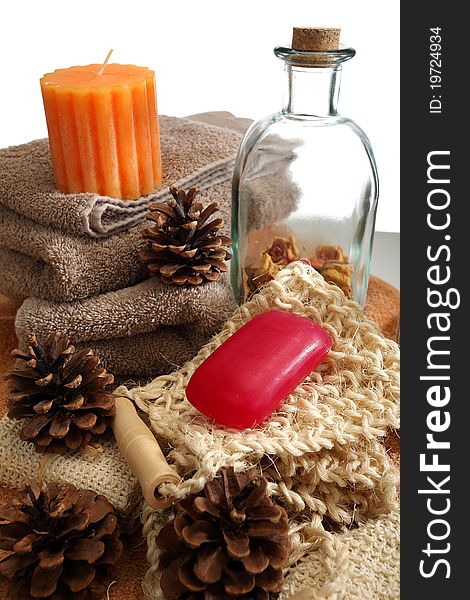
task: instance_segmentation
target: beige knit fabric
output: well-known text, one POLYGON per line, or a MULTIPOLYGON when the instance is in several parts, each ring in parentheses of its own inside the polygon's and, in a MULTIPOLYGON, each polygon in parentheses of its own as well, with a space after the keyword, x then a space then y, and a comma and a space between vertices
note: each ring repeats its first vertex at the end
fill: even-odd
POLYGON ((278 600, 287 600, 295 593, 307 588, 312 590, 312 600, 398 600, 400 596, 400 525, 399 514, 396 509, 391 514, 375 519, 371 519, 359 527, 338 535, 325 533, 320 548, 305 557, 294 566, 287 570, 284 587, 278 600))
POLYGON ((141 492, 136 479, 121 455, 111 435, 100 442, 101 449, 92 454, 81 451, 69 452, 63 455, 43 455, 36 452, 32 443, 20 440, 19 435, 23 422, 9 419, 6 415, 0 421, 0 484, 16 489, 22 488, 28 482, 42 476, 45 481, 55 481, 61 483, 71 483, 78 487, 93 490, 106 496, 114 507, 126 517, 131 517, 141 499, 141 492))
MULTIPOLYGON (((258 465, 269 480, 269 491, 287 510, 290 518, 292 541, 289 564, 294 564, 307 553, 318 550, 328 536, 323 525, 325 517, 344 526, 386 513, 395 508, 397 473, 380 441, 389 428, 398 428, 399 370, 399 350, 396 343, 383 337, 375 325, 364 316, 359 306, 346 298, 338 288, 329 284, 309 265, 297 261, 291 264, 249 301, 240 308, 219 334, 179 371, 156 379, 147 386, 129 389, 123 386, 115 392, 133 399, 149 416, 151 425, 167 454, 168 459, 182 477, 180 485, 163 487, 160 492, 180 498, 199 490, 226 464, 242 471, 258 465), (197 366, 226 339, 252 317, 271 309, 290 311, 307 317, 322 325, 332 336, 333 346, 327 358, 291 395, 271 418, 258 428, 241 431, 219 427, 192 407, 185 398, 185 386, 197 366)), ((149 589, 158 590, 157 571, 158 553, 149 541, 149 560, 151 568, 147 583, 149 589)), ((145 527, 150 535, 156 535, 161 524, 160 518, 154 511, 146 510, 144 514, 145 527)))
POLYGON ((393 494, 395 475, 382 446, 376 442, 391 427, 398 427, 399 357, 397 343, 383 338, 376 326, 365 318, 358 305, 346 299, 337 287, 329 284, 309 265, 293 262, 259 293, 239 309, 219 334, 179 371, 158 378, 144 387, 118 389, 118 393, 127 395, 149 414, 152 426, 158 438, 171 443, 172 448, 167 457, 184 478, 174 492, 178 498, 198 490, 224 465, 232 465, 241 471, 259 463, 272 479, 271 491, 279 500, 297 511, 310 508, 341 522, 350 521, 353 504, 356 518, 387 505, 393 494), (302 314, 321 324, 333 337, 333 347, 327 358, 264 425, 256 429, 240 431, 219 427, 196 410, 185 398, 185 386, 197 366, 227 338, 253 316, 273 308, 302 314), (339 496, 332 501, 332 488, 339 489, 339 496))

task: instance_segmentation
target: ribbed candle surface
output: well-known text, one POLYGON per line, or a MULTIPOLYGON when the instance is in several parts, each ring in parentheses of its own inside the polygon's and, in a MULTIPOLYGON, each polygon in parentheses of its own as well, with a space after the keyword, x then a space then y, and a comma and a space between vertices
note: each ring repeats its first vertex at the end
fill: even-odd
POLYGON ((155 83, 155 73, 147 68, 130 65, 108 64, 100 76, 101 64, 60 69, 46 75, 40 80, 45 110, 56 186, 64 193, 93 192, 107 196, 131 200, 150 193, 162 184, 162 177, 155 83))

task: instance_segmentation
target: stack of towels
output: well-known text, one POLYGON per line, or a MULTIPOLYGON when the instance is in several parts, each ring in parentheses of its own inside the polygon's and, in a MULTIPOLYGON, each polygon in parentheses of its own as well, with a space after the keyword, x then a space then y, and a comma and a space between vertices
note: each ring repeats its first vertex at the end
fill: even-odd
POLYGON ((0 292, 24 300, 17 314, 16 327, 20 347, 24 347, 32 331, 43 337, 53 330, 66 333, 77 348, 90 347, 101 357, 105 367, 119 378, 145 378, 172 371, 189 359, 221 326, 234 310, 234 306, 228 278, 193 288, 169 286, 147 278, 145 267, 139 257, 139 251, 146 243, 140 232, 149 225, 145 218, 149 202, 169 199, 169 185, 187 188, 194 186, 201 190, 199 198, 204 203, 219 201, 227 234, 230 228, 231 180, 235 157, 243 134, 249 124, 247 119, 238 119, 227 113, 207 113, 186 118, 160 117, 162 156, 164 179, 162 187, 151 196, 128 202, 88 193, 64 194, 55 189, 47 139, 0 150, 0 292))

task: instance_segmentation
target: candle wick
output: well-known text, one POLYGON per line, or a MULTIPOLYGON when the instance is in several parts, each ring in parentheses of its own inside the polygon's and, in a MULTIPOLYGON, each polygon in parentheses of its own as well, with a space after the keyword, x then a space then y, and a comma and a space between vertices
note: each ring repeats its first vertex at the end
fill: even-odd
POLYGON ((107 55, 105 60, 102 65, 98 73, 98 74, 100 77, 103 73, 110 58, 112 53, 113 53, 113 49, 110 49, 107 55))

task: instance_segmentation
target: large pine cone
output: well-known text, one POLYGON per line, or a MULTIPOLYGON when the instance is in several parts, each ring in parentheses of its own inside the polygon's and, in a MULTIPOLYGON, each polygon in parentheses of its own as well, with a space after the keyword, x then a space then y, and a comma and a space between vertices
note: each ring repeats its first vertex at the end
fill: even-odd
POLYGON ((25 498, 10 507, 0 508, 0 574, 11 580, 11 597, 15 600, 34 600, 38 599, 61 600, 85 600, 91 597, 103 598, 110 580, 109 571, 121 554, 122 550, 117 519, 113 508, 106 498, 91 491, 78 490, 70 486, 61 489, 57 484, 42 485, 33 484, 27 487, 25 498))
POLYGON ((60 452, 85 446, 106 430, 108 417, 115 414, 115 398, 105 387, 114 381, 113 376, 100 366, 100 361, 89 348, 77 352, 66 337, 58 333, 53 333, 41 344, 33 333, 30 339, 27 353, 15 349, 12 354, 17 360, 15 368, 7 377, 10 389, 8 417, 15 419, 28 419, 22 428, 20 435, 21 439, 34 442, 37 452, 60 452))
POLYGON ((271 592, 280 592, 283 580, 282 568, 286 563, 289 546, 287 515, 284 510, 270 499, 266 492, 267 482, 265 478, 251 474, 235 474, 232 468, 222 469, 221 476, 207 483, 203 491, 177 502, 175 519, 163 528, 157 538, 157 544, 163 552, 159 562, 162 573, 160 582, 163 593, 169 600, 211 600, 240 599, 247 600, 268 600, 271 592))
POLYGON ((213 203, 204 208, 201 203, 194 200, 199 190, 191 188, 187 193, 175 187, 169 187, 173 198, 166 202, 150 203, 147 218, 155 222, 154 226, 143 231, 143 236, 149 240, 149 246, 139 254, 146 264, 150 275, 159 277, 161 281, 168 284, 185 285, 198 285, 205 282, 218 280, 228 268, 224 261, 232 258, 227 248, 231 245, 231 239, 219 233, 225 222, 220 218, 207 221, 219 208, 218 203, 213 203))

